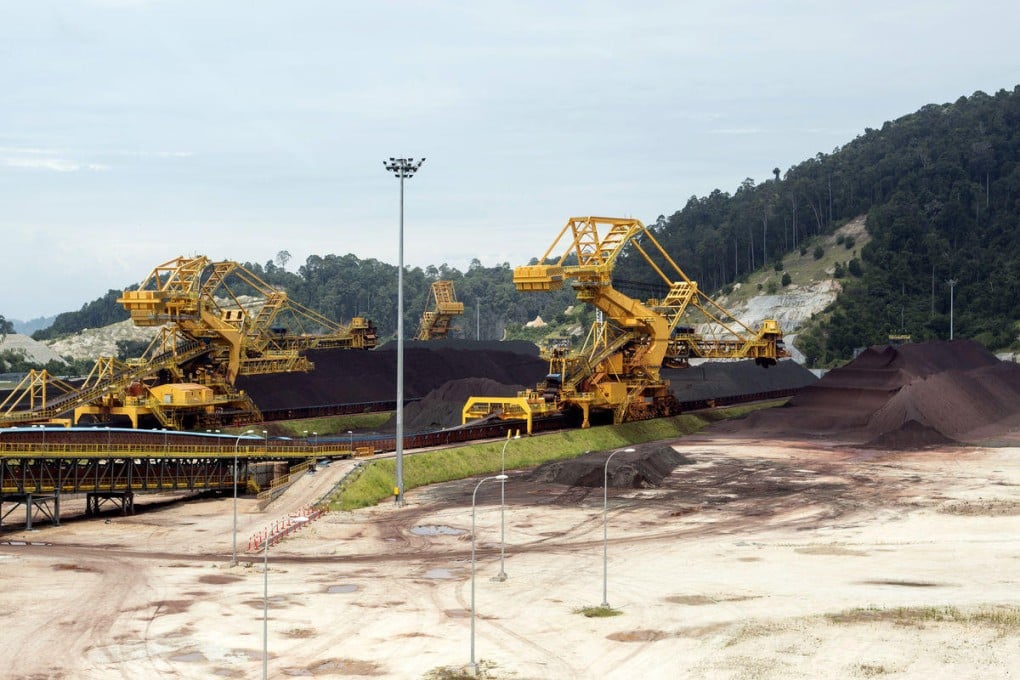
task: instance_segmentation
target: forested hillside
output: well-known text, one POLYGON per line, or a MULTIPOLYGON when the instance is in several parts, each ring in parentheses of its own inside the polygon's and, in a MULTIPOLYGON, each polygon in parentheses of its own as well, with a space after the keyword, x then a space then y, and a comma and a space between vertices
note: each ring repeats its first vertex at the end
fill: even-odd
POLYGON ((97 328, 121 321, 126 320, 129 316, 123 307, 115 302, 122 293, 122 290, 110 290, 103 297, 84 304, 80 310, 73 312, 66 312, 58 315, 50 327, 33 332, 32 337, 37 340, 44 340, 56 338, 80 331, 85 328, 97 328))
MULTIPOLYGON (((512 267, 508 262, 496 267, 484 267, 475 259, 466 272, 445 265, 406 269, 404 277, 405 336, 413 336, 420 317, 429 301, 432 281, 443 279, 453 281, 457 297, 465 306, 465 313, 454 322, 463 337, 490 340, 501 340, 508 324, 522 324, 540 315, 547 317, 559 314, 573 301, 573 292, 569 290, 550 295, 519 295, 512 282, 512 267)), ((352 254, 342 255, 312 256, 294 273, 284 271, 273 263, 246 265, 269 283, 283 286, 294 298, 332 318, 346 320, 355 315, 367 316, 376 324, 383 338, 395 333, 397 306, 397 267, 374 259, 362 260, 352 254)))
MULTIPOLYGON (((691 197, 681 211, 658 219, 654 229, 659 240, 688 273, 707 290, 715 290, 739 280, 820 233, 828 233, 855 216, 867 214, 872 241, 861 250, 861 264, 852 266, 844 290, 823 326, 802 337, 808 357, 826 365, 850 357, 854 347, 886 341, 889 333, 908 333, 916 340, 949 337, 949 280, 954 280, 954 336, 974 338, 994 349, 1015 345, 1020 302, 1020 89, 991 96, 979 92, 950 104, 931 105, 865 133, 842 147, 799 164, 759 185, 746 179, 732 196, 718 190, 706 197, 691 197)), ((636 263, 628 263, 619 272, 629 280, 649 277, 636 263)))
MULTIPOLYGON (((1015 345, 1020 307, 1020 87, 991 96, 980 92, 948 104, 933 104, 864 133, 842 147, 807 160, 758 184, 747 178, 732 195, 719 189, 704 197, 692 196, 681 209, 654 222, 653 233, 675 260, 705 291, 716 292, 775 262, 786 252, 805 251, 813 237, 830 233, 850 219, 865 213, 872 240, 835 275, 844 277, 844 295, 801 336, 802 348, 813 364, 832 365, 850 357, 855 347, 884 342, 890 333, 908 333, 916 340, 949 337, 949 280, 954 281, 954 336, 975 338, 994 350, 1015 345)), ((312 256, 293 273, 272 262, 247 266, 270 283, 282 286, 298 301, 343 321, 358 313, 372 319, 385 337, 396 327, 396 266, 348 255, 312 256)), ((498 339, 509 324, 521 324, 537 315, 555 319, 574 299, 570 288, 553 295, 520 295, 513 289, 511 263, 488 269, 475 260, 465 273, 444 265, 408 270, 405 280, 405 327, 410 336, 427 301, 430 283, 437 278, 451 279, 467 309, 460 323, 467 338, 498 339)), ((127 317, 115 303, 119 290, 58 319, 52 328, 34 337, 49 337, 127 317)), ((624 252, 617 271, 620 287, 642 297, 656 293, 661 284, 640 257, 624 252)), ((556 223, 569 216, 550 216, 556 223)))
MULTIPOLYGON (((519 295, 513 285, 510 263, 486 269, 476 259, 465 273, 445 265, 406 269, 404 279, 405 317, 405 336, 413 336, 420 317, 429 301, 432 282, 438 279, 452 280, 459 300, 465 304, 465 314, 454 322, 463 337, 490 340, 501 340, 508 324, 522 324, 540 315, 547 318, 558 316, 573 302, 573 292, 569 290, 547 295, 519 295)), ((352 254, 343 255, 312 256, 293 273, 273 261, 263 264, 243 263, 245 267, 270 284, 286 290, 291 298, 331 318, 345 322, 355 315, 366 316, 375 323, 383 340, 395 333, 397 305, 397 267, 374 259, 362 260, 352 254)), ((104 297, 86 304, 78 311, 60 314, 51 327, 33 334, 34 339, 43 340, 65 336, 86 328, 96 328, 127 319, 129 314, 116 301, 122 292, 111 290, 104 297)), ((231 283, 233 290, 243 293, 244 286, 231 283)))

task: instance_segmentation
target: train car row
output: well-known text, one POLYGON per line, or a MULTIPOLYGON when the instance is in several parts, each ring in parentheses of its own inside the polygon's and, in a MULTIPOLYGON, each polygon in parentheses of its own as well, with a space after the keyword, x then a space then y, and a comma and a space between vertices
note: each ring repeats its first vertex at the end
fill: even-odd
MULTIPOLYGON (((4 444, 30 443, 40 445, 40 450, 79 445, 102 447, 141 445, 157 453, 161 448, 169 452, 185 447, 199 446, 233 451, 239 435, 216 431, 196 432, 178 432, 167 430, 139 430, 101 427, 68 429, 63 427, 24 427, 0 430, 0 451, 4 444)), ((353 455, 356 449, 369 450, 378 453, 394 451, 397 446, 395 436, 359 436, 347 445, 347 438, 319 436, 311 448, 308 440, 269 436, 265 430, 255 427, 250 439, 263 438, 268 454, 277 453, 283 458, 295 458, 296 449, 324 457, 341 457, 353 455)), ((404 449, 432 448, 486 439, 502 438, 525 429, 525 421, 493 419, 445 430, 404 434, 404 449)), ((272 411, 272 420, 282 420, 392 410, 396 402, 371 402, 355 404, 338 404, 272 411)), ((773 391, 681 402, 681 412, 689 412, 722 406, 788 397, 795 393, 795 388, 773 391)), ((533 431, 544 432, 573 428, 577 426, 567 415, 558 415, 534 420, 533 431)))

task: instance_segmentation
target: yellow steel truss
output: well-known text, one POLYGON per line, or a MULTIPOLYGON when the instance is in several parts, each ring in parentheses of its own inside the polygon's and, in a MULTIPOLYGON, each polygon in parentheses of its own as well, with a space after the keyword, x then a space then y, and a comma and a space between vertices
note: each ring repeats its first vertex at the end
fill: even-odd
POLYGON ((662 366, 685 366, 691 357, 722 359, 752 358, 766 364, 788 355, 782 345, 782 332, 777 320, 765 320, 759 329, 752 329, 698 289, 697 283, 689 278, 641 222, 630 218, 574 217, 569 219, 537 264, 515 267, 513 281, 519 291, 547 291, 561 289, 568 281, 575 290, 578 300, 591 304, 602 313, 581 349, 570 354, 558 348, 550 354, 550 375, 540 390, 547 394, 554 389, 559 406, 581 408, 587 426, 589 409, 611 410, 615 422, 661 415, 673 408, 667 382, 659 378, 662 366), (612 278, 615 263, 627 245, 640 255, 669 291, 663 299, 639 301, 614 288, 612 278), (707 333, 695 332, 691 323, 683 323, 691 309, 696 310, 707 333))

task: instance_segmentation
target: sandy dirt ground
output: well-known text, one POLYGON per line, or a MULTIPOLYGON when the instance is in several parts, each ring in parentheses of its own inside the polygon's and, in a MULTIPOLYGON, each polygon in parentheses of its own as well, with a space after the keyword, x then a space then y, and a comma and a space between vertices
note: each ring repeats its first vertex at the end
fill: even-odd
POLYGON ((603 600, 603 491, 528 481, 528 471, 512 471, 506 486, 504 582, 495 580, 500 564, 500 485, 486 481, 477 493, 475 578, 471 569, 472 494, 477 478, 411 491, 403 508, 387 504, 359 512, 327 514, 270 550, 268 574, 262 571, 262 555, 246 553, 250 535, 323 496, 352 463, 335 463, 302 480, 263 513, 244 497, 239 505, 241 564, 231 567, 232 498, 202 499, 99 520, 72 521, 27 532, 7 528, 0 537, 0 677, 18 679, 257 678, 262 670, 264 586, 268 575, 268 676, 420 678, 442 667, 461 670, 470 660, 472 582, 475 589, 475 656, 487 678, 1020 678, 1020 448, 964 448, 898 453, 715 436, 680 440, 674 446, 686 459, 658 489, 608 489, 608 601, 620 616, 590 619, 576 612, 603 600))

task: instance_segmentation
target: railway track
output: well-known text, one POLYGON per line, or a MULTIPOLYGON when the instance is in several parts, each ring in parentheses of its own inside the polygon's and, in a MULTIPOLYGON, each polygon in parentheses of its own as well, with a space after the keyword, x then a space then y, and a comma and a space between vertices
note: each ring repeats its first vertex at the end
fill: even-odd
MULTIPOLYGON (((246 460, 293 461, 311 458, 344 458, 353 455, 352 446, 370 448, 376 453, 385 453, 397 450, 395 436, 358 437, 352 441, 346 438, 335 441, 318 436, 313 443, 306 439, 264 438, 257 434, 246 437, 217 432, 185 432, 99 428, 31 427, 0 429, 0 459, 26 459, 37 460, 49 458, 103 459, 144 458, 149 459, 232 458, 237 455, 246 460)), ((496 419, 444 430, 404 434, 404 449, 433 448, 479 440, 502 438, 525 427, 524 420, 500 420, 496 419)), ((264 411, 266 422, 393 410, 395 401, 337 404, 264 411)), ((788 397, 796 393, 795 388, 681 402, 681 413, 788 397)), ((561 415, 534 420, 533 431, 547 432, 573 428, 573 422, 561 415)))

